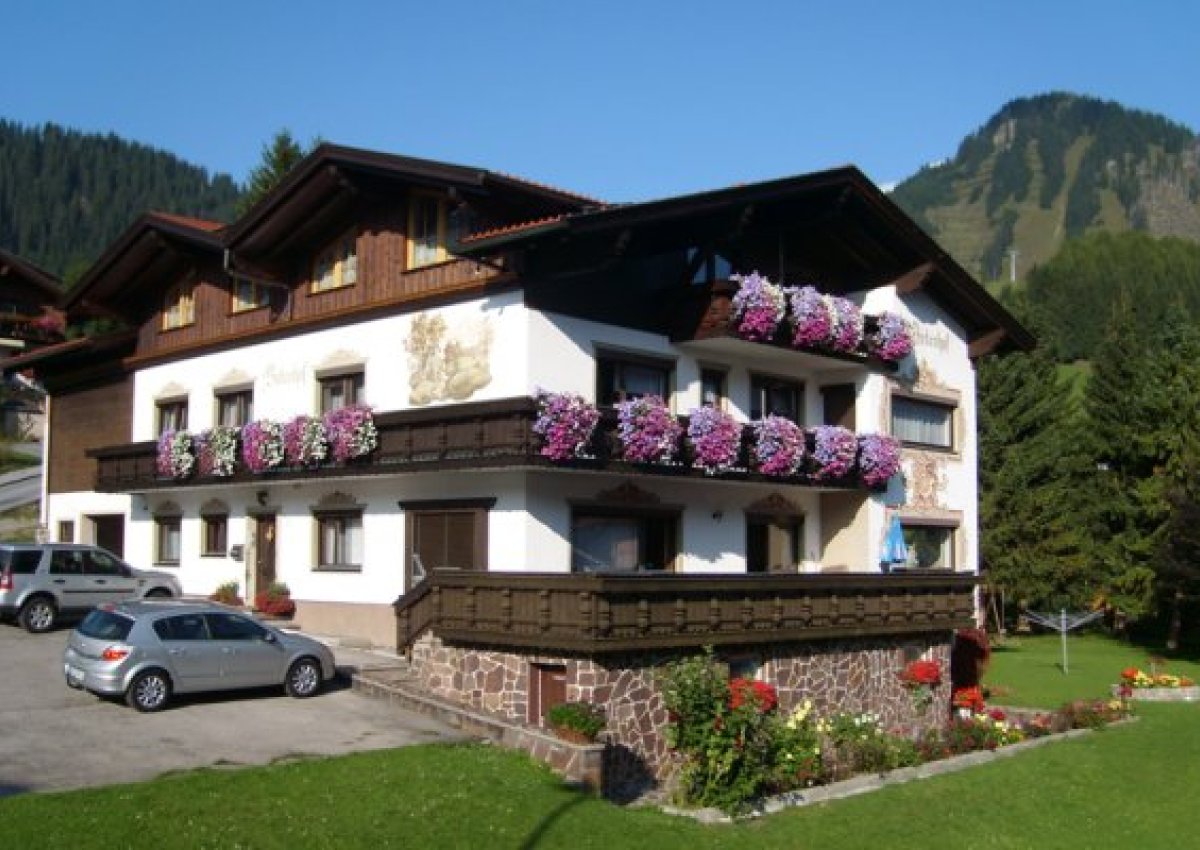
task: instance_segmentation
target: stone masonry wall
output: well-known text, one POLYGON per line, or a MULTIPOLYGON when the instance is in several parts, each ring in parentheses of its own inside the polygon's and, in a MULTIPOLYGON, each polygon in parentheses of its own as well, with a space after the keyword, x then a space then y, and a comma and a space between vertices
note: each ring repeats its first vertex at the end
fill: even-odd
MULTIPOLYGON (((447 645, 427 634, 413 645, 411 666, 423 688, 442 699, 524 723, 528 712, 531 664, 561 664, 566 670, 566 699, 585 701, 604 706, 608 719, 606 735, 610 748, 606 766, 606 782, 627 785, 670 774, 672 762, 665 738, 668 716, 655 682, 658 668, 667 661, 700 651, 645 653, 586 658, 514 653, 507 650, 447 645)), ((933 635, 781 644, 716 653, 740 674, 753 675, 778 687, 781 710, 788 711, 808 698, 823 714, 837 710, 878 713, 887 729, 920 730, 944 723, 947 717, 950 633, 933 635), (921 657, 940 661, 947 679, 936 689, 932 705, 920 712, 897 676, 909 661, 921 657)))

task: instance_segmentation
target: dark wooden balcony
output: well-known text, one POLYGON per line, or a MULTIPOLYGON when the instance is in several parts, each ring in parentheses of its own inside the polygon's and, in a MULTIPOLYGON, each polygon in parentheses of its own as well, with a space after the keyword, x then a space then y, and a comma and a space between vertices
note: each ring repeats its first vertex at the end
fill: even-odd
POLYGON ((705 646, 759 645, 783 642, 942 632, 974 625, 974 575, 939 572, 901 575, 866 573, 714 576, 708 575, 580 574, 435 571, 396 603, 397 647, 404 650, 427 631, 449 643, 593 654, 705 646))
MULTIPOLYGON (((717 280, 705 285, 694 285, 683 303, 672 305, 670 339, 675 343, 693 343, 722 356, 736 355, 740 348, 751 347, 789 353, 792 358, 809 362, 818 369, 820 359, 857 364, 877 371, 895 372, 896 364, 862 353, 848 353, 826 350, 793 348, 789 341, 790 330, 785 319, 772 341, 752 342, 742 339, 737 332, 732 300, 738 289, 738 283, 727 280, 717 280)), ((864 316, 864 322, 868 331, 875 329, 876 316, 864 316)))
MULTIPOLYGON (((714 478, 684 463, 674 465, 632 464, 620 459, 616 414, 606 410, 592 442, 592 458, 558 463, 540 455, 541 440, 532 430, 537 416, 537 402, 527 396, 507 399, 376 414, 375 419, 380 446, 367 457, 344 464, 327 464, 314 468, 278 468, 258 475, 240 467, 231 477, 193 475, 183 480, 159 476, 156 466, 157 442, 148 441, 90 450, 87 454, 97 461, 95 490, 102 492, 136 492, 229 484, 377 475, 430 470, 472 469, 484 470, 511 467, 565 468, 626 474, 708 479, 714 478)), ((742 469, 714 476, 721 479, 812 486, 812 482, 802 477, 771 478, 742 469)), ((823 483, 819 486, 826 489, 861 489, 856 479, 823 483)))

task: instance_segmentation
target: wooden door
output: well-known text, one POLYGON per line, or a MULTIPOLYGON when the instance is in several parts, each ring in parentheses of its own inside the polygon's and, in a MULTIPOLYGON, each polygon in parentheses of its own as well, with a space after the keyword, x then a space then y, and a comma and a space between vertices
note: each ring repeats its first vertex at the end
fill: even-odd
POLYGON ((566 702, 566 669, 564 665, 532 664, 530 668, 530 690, 527 721, 533 724, 544 725, 546 714, 551 708, 566 702))
POLYGON ((95 544, 119 557, 124 558, 124 540, 125 516, 117 513, 116 515, 93 515, 88 517, 92 524, 95 544))
POLYGON ((276 516, 272 514, 260 514, 255 517, 256 524, 255 531, 254 588, 255 593, 263 592, 276 580, 275 548, 276 534, 276 516))

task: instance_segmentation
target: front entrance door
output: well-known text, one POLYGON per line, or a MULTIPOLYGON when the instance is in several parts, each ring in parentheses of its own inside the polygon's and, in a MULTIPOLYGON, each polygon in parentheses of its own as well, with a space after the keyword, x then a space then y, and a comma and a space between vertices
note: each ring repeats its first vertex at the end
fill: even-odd
POLYGON ((93 542, 98 546, 107 550, 120 558, 124 558, 124 540, 125 516, 117 513, 116 515, 88 515, 88 520, 92 523, 93 542))
POLYGON ((276 539, 276 516, 272 514, 260 514, 255 517, 255 537, 254 582, 253 593, 265 592, 276 579, 275 547, 276 539))

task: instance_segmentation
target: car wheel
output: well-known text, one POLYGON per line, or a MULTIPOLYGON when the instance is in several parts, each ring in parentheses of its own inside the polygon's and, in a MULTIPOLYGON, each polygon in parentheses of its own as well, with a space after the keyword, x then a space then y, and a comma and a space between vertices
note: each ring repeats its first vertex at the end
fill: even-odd
POLYGON ((168 599, 172 598, 172 593, 168 590, 164 588, 156 588, 149 591, 145 594, 145 598, 150 599, 168 599))
POLYGON ((18 617, 21 626, 31 633, 42 633, 50 630, 55 625, 58 615, 56 606, 52 599, 42 596, 28 599, 21 608, 18 617))
POLYGON ((160 670, 149 670, 141 673, 133 681, 126 692, 126 703, 140 712, 152 712, 157 711, 164 707, 169 699, 171 691, 170 681, 166 673, 160 670))
POLYGON ((320 665, 315 659, 305 657, 297 660, 290 666, 285 681, 285 690, 288 695, 297 698, 304 698, 312 696, 319 691, 322 683, 322 673, 320 665))

